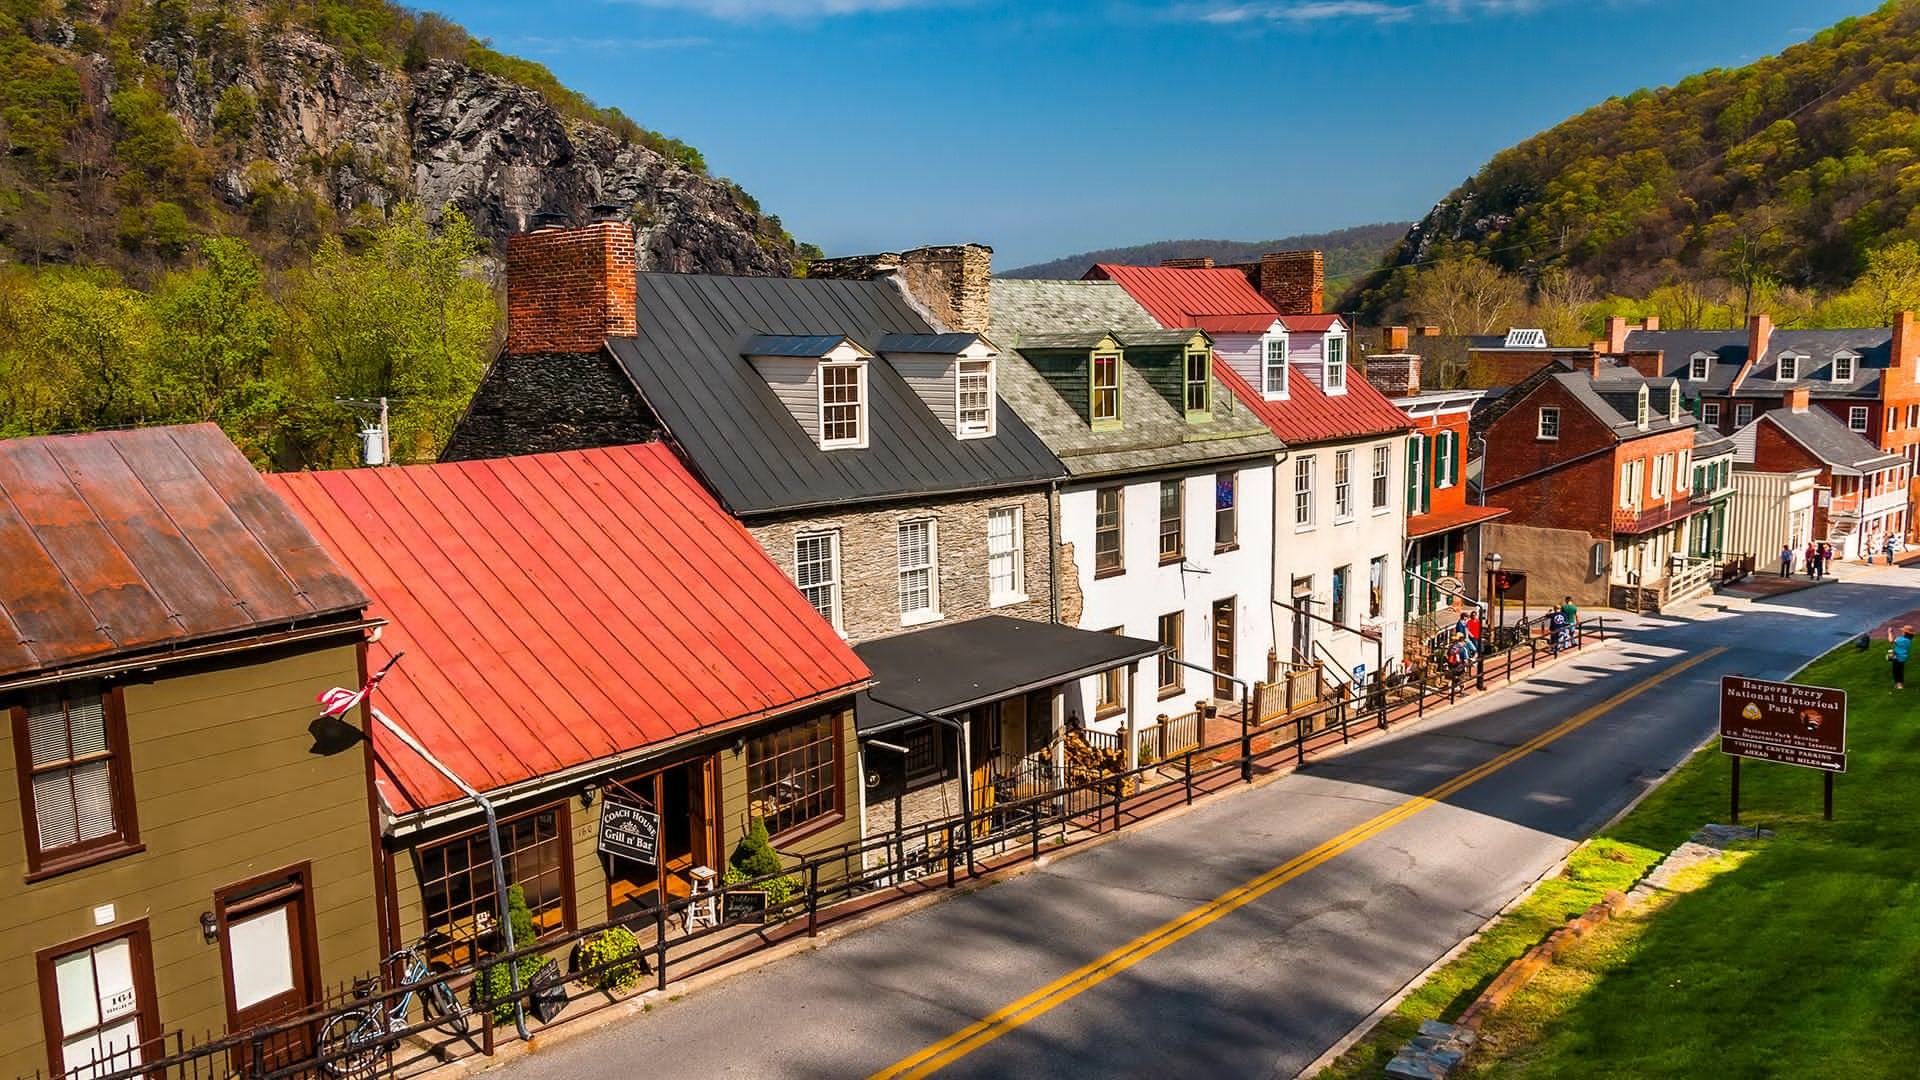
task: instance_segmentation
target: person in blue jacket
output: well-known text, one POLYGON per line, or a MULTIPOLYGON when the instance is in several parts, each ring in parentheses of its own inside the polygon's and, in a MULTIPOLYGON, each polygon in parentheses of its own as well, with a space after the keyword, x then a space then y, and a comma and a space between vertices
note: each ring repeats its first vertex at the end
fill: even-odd
POLYGON ((1891 646, 1887 655, 1890 662, 1892 677, 1895 689, 1904 689, 1904 672, 1906 664, 1910 657, 1913 639, 1913 629, 1911 625, 1904 625, 1897 638, 1889 628, 1891 646))

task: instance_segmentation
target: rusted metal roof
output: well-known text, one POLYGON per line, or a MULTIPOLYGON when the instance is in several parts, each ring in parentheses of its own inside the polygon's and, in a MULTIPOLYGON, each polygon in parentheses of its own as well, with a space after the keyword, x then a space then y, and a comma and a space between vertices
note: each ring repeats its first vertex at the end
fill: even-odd
POLYGON ((1463 506, 1430 513, 1408 515, 1406 530, 1409 539, 1419 538, 1450 531, 1481 523, 1505 516, 1510 512, 1508 508, 1488 506, 1463 506))
POLYGON ((204 424, 7 440, 0 443, 0 676, 45 672, 84 663, 306 624, 362 609, 369 602, 216 425, 204 424))
MULTIPOLYGON (((491 791, 685 736, 746 724, 859 689, 869 682, 868 669, 753 541, 662 443, 456 463, 275 475, 269 479, 373 596, 372 614, 391 620, 367 658, 375 670, 399 650, 407 654, 377 692, 377 705, 470 784, 491 791)), ((454 801, 460 793, 396 739, 375 730, 376 784, 388 808, 402 814, 454 801)))

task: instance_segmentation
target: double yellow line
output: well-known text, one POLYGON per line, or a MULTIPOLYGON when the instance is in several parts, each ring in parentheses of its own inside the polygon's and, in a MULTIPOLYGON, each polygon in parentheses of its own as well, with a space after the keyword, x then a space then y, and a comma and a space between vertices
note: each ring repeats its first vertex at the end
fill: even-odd
POLYGON ((1727 647, 1716 647, 1672 666, 1479 765, 1352 828, 1037 989, 926 1048, 873 1074, 870 1080, 916 1080, 931 1074, 1252 902, 1523 757, 1563 737, 1630 700, 1724 652, 1727 647))

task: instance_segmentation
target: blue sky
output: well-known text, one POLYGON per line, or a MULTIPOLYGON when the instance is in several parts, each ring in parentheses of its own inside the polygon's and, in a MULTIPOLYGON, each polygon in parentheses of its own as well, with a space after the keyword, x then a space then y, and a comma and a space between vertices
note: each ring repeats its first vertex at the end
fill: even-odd
POLYGON ((1739 66, 1877 5, 1867 0, 1090 0, 1079 2, 963 0, 424 0, 501 49, 544 62, 570 85, 702 150, 713 172, 737 180, 796 234, 835 255, 962 240, 990 243, 1002 268, 1106 246, 1191 236, 1254 240, 1417 216, 1498 150, 1612 95, 1669 83, 1703 68, 1739 66))

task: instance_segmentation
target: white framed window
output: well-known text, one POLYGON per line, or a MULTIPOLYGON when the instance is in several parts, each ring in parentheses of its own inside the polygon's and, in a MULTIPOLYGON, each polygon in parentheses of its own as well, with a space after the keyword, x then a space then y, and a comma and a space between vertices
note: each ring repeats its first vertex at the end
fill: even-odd
POLYGON ((1351 520, 1353 513, 1353 504, 1351 482, 1351 474, 1353 453, 1350 449, 1336 451, 1334 465, 1334 520, 1338 522, 1351 520))
POLYGON ((1889 408, 1886 413, 1886 430, 1890 433, 1897 430, 1897 422, 1899 414, 1897 409, 1889 408))
POLYGON ((1692 465, 1692 450, 1681 450, 1677 456, 1677 461, 1673 473, 1673 481, 1676 492, 1687 487, 1692 465))
POLYGON ((1776 375, 1777 381, 1793 381, 1798 378, 1800 357, 1793 353, 1782 353, 1777 360, 1776 375))
POLYGON ((1308 529, 1314 526, 1314 475, 1316 464, 1315 455, 1307 454, 1296 458, 1294 465, 1294 512, 1296 529, 1308 529))
POLYGON ((1434 488, 1439 489, 1450 488, 1457 482, 1458 476, 1457 434, 1451 430, 1443 430, 1437 434, 1434 440, 1434 471, 1435 477, 1434 488))
POLYGON ((1741 402, 1735 404, 1734 421, 1736 427, 1744 427, 1752 421, 1754 413, 1754 406, 1750 403, 1741 402))
POLYGON ((1092 424, 1118 424, 1120 416, 1120 357, 1113 353, 1100 353, 1094 355, 1091 362, 1090 417, 1092 424))
POLYGON ((1237 475, 1229 470, 1215 475, 1215 501, 1216 553, 1233 549, 1238 545, 1237 512, 1237 475))
POLYGON ((1677 383, 1669 388, 1668 397, 1668 418, 1670 422, 1678 422, 1681 409, 1681 396, 1678 384, 1677 383))
POLYGON ((1389 508, 1391 447, 1385 443, 1372 447, 1371 498, 1371 507, 1375 513, 1386 512, 1389 508))
POLYGON ((144 921, 128 934, 97 942, 40 963, 41 1008, 48 1016, 50 1033, 58 1038, 48 1049, 52 1066, 74 1078, 96 1076, 142 1063, 147 1055, 141 1043, 152 1036, 154 1001, 144 999, 153 989, 151 943, 144 921))
POLYGON ((1638 427, 1643 429, 1648 426, 1650 413, 1649 408, 1650 395, 1647 387, 1643 384, 1639 387, 1637 397, 1637 415, 1636 422, 1638 427))
POLYGON ((1196 350, 1185 353, 1184 390, 1184 406, 1187 414, 1209 414, 1211 410, 1210 379, 1210 368, 1211 352, 1204 350, 1196 350))
POLYGON ((1288 353, 1288 340, 1285 334, 1277 334, 1263 339, 1263 393, 1285 398, 1288 390, 1289 358, 1288 353))
POLYGON ((1920 404, 1915 404, 1907 406, 1906 426, 1910 428, 1920 426, 1920 404))
POLYGON ((1330 332, 1325 340, 1324 389, 1330 395, 1343 394, 1345 390, 1347 370, 1346 338, 1342 335, 1330 332))
POLYGON ((1716 428, 1720 425, 1721 413, 1721 405, 1717 402, 1706 402, 1701 404, 1701 415, 1703 423, 1707 426, 1716 428))
POLYGON ((1665 498, 1668 472, 1671 463, 1670 456, 1663 454, 1657 456, 1654 461, 1651 495, 1655 500, 1665 498))
POLYGON ((1688 381, 1704 381, 1710 376, 1712 357, 1709 353, 1695 353, 1690 359, 1688 381))
POLYGON ((962 438, 989 436, 995 432, 995 407, 994 369, 992 360, 962 360, 956 366, 956 432, 962 438))
POLYGON ((841 629, 839 532, 802 533, 795 539, 795 582, 811 606, 837 629, 841 629))
POLYGON ((1162 563, 1181 561, 1184 557, 1184 480, 1179 480, 1161 481, 1159 488, 1159 537, 1158 544, 1159 558, 1162 563))
POLYGON ((988 517, 988 554, 989 606, 996 606, 1025 600, 1024 577, 1024 533, 1023 510, 1019 505, 991 508, 988 517))
POLYGON ((1333 568, 1331 579, 1331 608, 1330 617, 1331 621, 1344 627, 1348 620, 1348 594, 1352 568, 1349 564, 1333 568))
POLYGON ((1096 578, 1124 572, 1124 559, 1122 537, 1123 487, 1111 486, 1096 490, 1094 558, 1096 578))
POLYGON ((1428 501, 1425 497, 1428 487, 1426 451, 1427 441, 1424 436, 1414 435, 1408 440, 1407 485, 1408 502, 1407 514, 1423 513, 1423 505, 1428 501))
POLYGON ((834 363, 820 365, 821 445, 823 449, 864 447, 867 443, 866 405, 867 395, 867 369, 864 363, 845 364, 834 363))
POLYGON ((1864 406, 1850 406, 1848 412, 1848 427, 1852 430, 1858 432, 1867 432, 1869 424, 1869 408, 1864 406))
POLYGON ((937 559, 935 523, 928 518, 900 523, 898 527, 898 559, 900 611, 903 623, 929 620, 938 617, 937 559))
POLYGON ((1537 429, 1537 439, 1542 440, 1553 441, 1558 439, 1560 427, 1560 409, 1556 407, 1543 407, 1538 410, 1537 429))
POLYGON ((1831 373, 1832 381, 1838 383, 1851 382, 1854 377, 1857 362, 1857 358, 1854 353, 1842 351, 1835 354, 1833 358, 1831 373))

